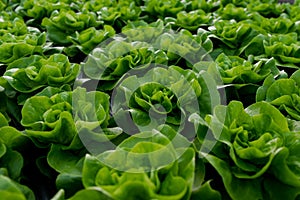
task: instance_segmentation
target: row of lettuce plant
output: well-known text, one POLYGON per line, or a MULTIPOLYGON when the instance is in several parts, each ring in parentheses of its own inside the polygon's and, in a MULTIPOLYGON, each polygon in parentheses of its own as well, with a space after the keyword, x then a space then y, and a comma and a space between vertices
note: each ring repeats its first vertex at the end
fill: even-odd
POLYGON ((159 199, 163 200, 190 199, 300 199, 299 147, 300 93, 299 71, 300 55, 300 2, 296 1, 292 4, 279 2, 275 0, 248 1, 230 0, 169 0, 163 1, 153 0, 111 1, 105 0, 81 1, 57 0, 0 0, 0 181, 0 196, 5 199, 19 200, 50 199, 56 200, 109 199, 159 199))

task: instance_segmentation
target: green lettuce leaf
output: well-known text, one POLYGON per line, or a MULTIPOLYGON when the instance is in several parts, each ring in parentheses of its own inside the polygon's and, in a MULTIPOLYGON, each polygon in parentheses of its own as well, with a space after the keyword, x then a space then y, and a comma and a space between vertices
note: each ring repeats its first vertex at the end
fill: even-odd
POLYGON ((239 7, 234 5, 235 4, 229 3, 222 9, 219 9, 218 15, 219 15, 221 19, 225 20, 229 20, 233 19, 237 21, 241 21, 245 20, 249 18, 243 7, 239 7))
POLYGON ((166 69, 159 67, 154 68, 146 73, 143 77, 133 76, 126 78, 116 90, 113 99, 112 111, 116 122, 126 133, 134 133, 140 130, 151 130, 161 124, 167 124, 176 129, 188 138, 194 137, 198 130, 189 129, 189 116, 194 113, 198 113, 202 117, 211 112, 214 105, 218 104, 219 98, 214 81, 207 73, 198 74, 190 70, 184 70, 176 66, 172 66, 166 69))
POLYGON ((211 22, 212 18, 210 13, 207 14, 207 13, 200 9, 196 10, 194 10, 187 13, 186 11, 182 11, 178 13, 176 18, 175 25, 182 28, 192 31, 194 31, 198 29, 199 27, 204 26, 208 26, 211 22))
POLYGON ((4 35, 8 33, 18 36, 24 35, 29 32, 28 31, 27 27, 23 19, 20 17, 12 13, 7 13, 9 12, 2 11, 1 13, 2 19, 0 27, 1 27, 0 34, 1 32, 1 43, 2 43, 5 36, 4 35))
POLYGON ((253 0, 251 0, 247 6, 246 6, 249 11, 253 12, 257 12, 263 16, 268 18, 275 17, 279 17, 285 10, 285 5, 281 4, 278 4, 276 1, 272 0, 267 0, 262 2, 258 2, 253 0))
POLYGON ((232 101, 226 106, 221 105, 215 107, 214 115, 208 115, 206 119, 216 141, 215 145, 210 154, 204 154, 209 163, 216 169, 222 178, 226 189, 228 193, 232 198, 237 199, 243 193, 247 194, 247 199, 250 195, 252 199, 257 199, 262 198, 263 192, 263 188, 260 180, 270 171, 270 167, 275 159, 280 153, 284 144, 285 134, 289 132, 288 122, 284 116, 273 106, 265 102, 255 103, 244 109, 242 103, 237 101, 232 101))
POLYGON ((297 33, 293 32, 285 34, 283 34, 273 35, 263 42, 264 47, 265 51, 265 56, 270 57, 274 57, 276 60, 278 65, 285 67, 297 68, 297 64, 300 62, 299 51, 300 51, 297 33))
POLYGON ((246 47, 250 46, 250 44, 254 42, 256 37, 258 37, 260 33, 251 23, 244 21, 237 22, 234 20, 219 20, 214 23, 214 26, 210 27, 211 33, 210 37, 219 40, 218 45, 226 55, 234 55, 238 54, 238 55, 245 51, 246 47))
POLYGON ((97 18, 95 14, 96 13, 88 12, 77 13, 71 10, 66 10, 62 9, 61 11, 56 10, 52 12, 50 17, 48 18, 43 18, 42 24, 41 25, 47 29, 47 35, 49 39, 55 43, 63 45, 66 45, 71 44, 71 40, 67 37, 70 36, 75 36, 75 32, 78 31, 82 31, 90 27, 99 27, 102 23, 97 18))
POLYGON ((44 17, 49 17, 54 10, 65 8, 64 9, 70 8, 67 0, 65 2, 64 0, 60 1, 54 1, 48 0, 44 1, 38 0, 39 1, 28 0, 24 0, 19 3, 16 9, 16 10, 19 15, 29 17, 34 19, 38 21, 36 22, 40 22, 44 17))
POLYGON ((105 6, 96 11, 100 11, 99 14, 99 18, 107 24, 112 25, 117 29, 120 29, 130 21, 134 21, 138 20, 142 10, 141 7, 136 5, 135 1, 131 1, 131 2, 123 0, 124 1, 112 2, 114 3, 110 6, 105 6))
POLYGON ((74 195, 79 190, 83 189, 82 180, 82 169, 84 156, 87 152, 85 150, 79 151, 65 150, 65 146, 61 145, 53 144, 47 156, 47 161, 50 167, 59 173, 55 180, 56 188, 64 190, 67 197, 74 195))
POLYGON ((261 61, 252 64, 250 60, 246 60, 240 57, 236 56, 226 56, 225 54, 221 54, 217 57, 216 62, 219 68, 220 73, 224 84, 230 84, 230 83, 234 84, 257 83, 258 83, 264 80, 268 75, 272 73, 275 76, 279 74, 279 70, 277 68, 275 64, 275 60, 274 59, 270 59, 265 62, 261 61))
POLYGON ((22 124, 26 129, 26 133, 37 142, 43 144, 57 143, 65 145, 72 149, 73 148, 78 149, 82 148, 82 144, 77 133, 83 128, 87 128, 89 130, 93 130, 102 124, 106 128, 109 118, 108 111, 109 99, 108 95, 101 92, 86 92, 86 89, 82 88, 78 88, 73 91, 61 92, 58 89, 55 94, 46 90, 35 96, 33 96, 26 101, 22 110, 22 124))
POLYGON ((184 149, 179 146, 185 145, 185 139, 178 135, 177 136, 175 131, 166 127, 162 127, 161 131, 157 132, 142 132, 131 137, 125 140, 119 145, 115 151, 106 152, 95 157, 90 155, 86 155, 83 167, 83 185, 87 188, 96 186, 110 195, 114 198, 119 199, 149 199, 153 198, 158 199, 188 199, 190 195, 193 182, 194 159, 194 151, 189 148, 184 149), (163 156, 166 158, 167 153, 176 157, 176 151, 178 152, 178 160, 170 160, 166 163, 158 157, 163 156), (170 142, 174 136, 180 142, 170 142), (170 147, 164 146, 169 143, 170 147), (127 169, 125 171, 117 169, 127 169), (151 172, 148 171, 150 166, 151 172), (176 148, 175 152, 172 148, 176 148))
POLYGON ((295 71, 290 78, 283 78, 276 80, 272 77, 268 77, 264 82, 262 86, 258 90, 256 96, 256 101, 266 101, 275 106, 287 117, 296 120, 300 120, 299 100, 300 102, 299 91, 299 82, 300 70, 295 71))
MULTIPOLYGON (((9 200, 24 200, 28 199, 29 200, 33 200, 35 199, 33 196, 32 192, 29 192, 27 196, 24 190, 25 188, 25 186, 21 186, 13 181, 7 177, 2 175, 0 175, 0 194, 2 198, 9 200)), ((28 191, 29 190, 26 186, 26 190, 28 191)))
POLYGON ((100 30, 95 29, 95 27, 91 27, 80 32, 76 32, 76 36, 74 37, 70 36, 70 38, 74 44, 75 45, 67 48, 71 48, 74 46, 74 47, 79 49, 81 51, 87 55, 97 46, 103 41, 113 36, 115 32, 115 31, 112 27, 108 25, 104 25, 104 28, 100 30))
MULTIPOLYGON (((300 147, 298 143, 300 136, 298 132, 292 132, 286 135, 286 142, 285 146, 279 154, 275 157, 271 167, 272 172, 276 178, 282 182, 282 183, 298 189, 300 188, 300 176, 298 166, 299 159, 298 154, 297 156, 300 147)), ((300 195, 299 192, 296 194, 300 195)))
POLYGON ((52 54, 47 60, 41 56, 35 55, 17 60, 13 62, 8 65, 7 70, 4 75, 10 85, 16 90, 23 93, 29 93, 37 90, 44 87, 49 86, 54 86, 58 87, 64 84, 70 84, 74 81, 78 74, 80 68, 79 64, 73 64, 69 62, 68 57, 61 54, 52 54))
POLYGON ((89 57, 83 67, 83 69, 86 75, 91 78, 105 81, 102 87, 103 90, 110 90, 116 85, 118 81, 124 74, 132 69, 137 68, 147 68, 152 62, 157 63, 166 63, 167 57, 164 52, 160 51, 156 51, 144 43, 137 42, 133 43, 122 42, 115 40, 105 47, 105 51, 100 48, 95 49, 89 57))
MULTIPOLYGON (((184 10, 186 5, 182 2, 178 0, 170 0, 162 2, 160 2, 157 0, 149 0, 145 2, 145 11, 151 16, 155 16, 155 18, 159 18, 163 19, 165 17, 175 17, 177 13, 178 13, 183 10, 184 10)), ((148 19, 151 20, 151 19, 152 18, 148 19)))

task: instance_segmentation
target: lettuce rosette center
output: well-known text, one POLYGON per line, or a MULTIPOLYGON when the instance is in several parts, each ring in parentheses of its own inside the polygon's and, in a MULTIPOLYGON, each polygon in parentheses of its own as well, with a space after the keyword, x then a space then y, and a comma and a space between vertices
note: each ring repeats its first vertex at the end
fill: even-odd
POLYGON ((235 177, 243 179, 253 179, 257 178, 266 172, 270 166, 274 158, 280 151, 283 145, 284 137, 285 133, 289 132, 287 121, 276 108, 264 102, 253 104, 244 110, 243 105, 239 102, 233 101, 227 106, 217 106, 215 109, 214 116, 208 115, 206 119, 217 141, 216 145, 212 151, 216 158, 224 160, 230 167, 235 177), (277 126, 279 122, 281 126, 277 126))
MULTIPOLYGON (((178 101, 174 93, 169 89, 162 85, 158 83, 152 82, 154 83, 147 83, 138 88, 132 95, 129 101, 129 107, 136 110, 138 112, 141 110, 147 113, 151 114, 150 111, 155 112, 151 115, 155 116, 172 114, 173 111, 173 116, 171 115, 168 116, 167 122, 173 121, 173 123, 178 124, 180 121, 181 112, 177 104, 178 101), (174 113, 178 113, 175 116, 174 113)), ((144 121, 149 121, 149 119, 144 121)))
POLYGON ((42 91, 34 96, 26 100, 22 112, 23 117, 21 123, 26 129, 26 133, 40 146, 44 146, 50 143, 65 145, 72 149, 73 148, 78 149, 82 148, 80 135, 85 134, 84 139, 90 138, 94 136, 94 140, 101 138, 101 140, 107 141, 121 133, 119 129, 111 129, 113 130, 106 129, 108 124, 109 117, 109 96, 104 93, 96 91, 92 92, 88 92, 83 88, 78 88, 73 91, 62 91, 56 88, 47 87, 42 91), (106 138, 105 133, 112 134, 106 138))
POLYGON ((120 85, 114 91, 112 99, 112 113, 115 120, 119 126, 123 128, 124 132, 133 134, 142 130, 146 131, 150 131, 158 126, 162 124, 167 124, 180 132, 190 138, 194 138, 198 130, 192 130, 191 127, 193 126, 189 118, 193 114, 197 114, 201 119, 206 114, 211 112, 211 107, 217 102, 219 97, 216 93, 215 82, 211 80, 205 74, 197 73, 191 70, 183 70, 176 66, 165 68, 159 66, 151 69, 142 75, 134 75, 124 79, 120 85))
POLYGON ((189 199, 191 189, 193 181, 194 159, 194 153, 193 149, 189 148, 189 142, 183 137, 177 134, 171 127, 165 125, 159 127, 151 132, 141 132, 133 136, 122 141, 115 150, 104 152, 96 156, 86 155, 83 166, 83 184, 85 188, 96 187, 100 188, 103 193, 110 197, 117 199, 189 199))
POLYGON ((12 87, 16 90, 23 93, 28 93, 33 92, 41 88, 48 86, 59 87, 65 84, 69 84, 73 82, 78 74, 80 68, 80 64, 73 64, 69 62, 68 57, 62 54, 54 54, 47 59, 37 55, 22 58, 10 63, 4 76, 12 87))
POLYGON ((256 101, 266 101, 275 106, 281 111, 284 115, 293 120, 300 120, 300 91, 299 84, 300 71, 298 70, 292 74, 289 78, 283 78, 276 80, 270 76, 266 78, 262 86, 258 90, 256 96, 256 101))

